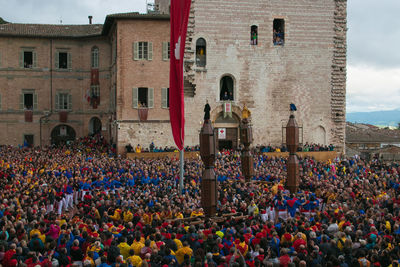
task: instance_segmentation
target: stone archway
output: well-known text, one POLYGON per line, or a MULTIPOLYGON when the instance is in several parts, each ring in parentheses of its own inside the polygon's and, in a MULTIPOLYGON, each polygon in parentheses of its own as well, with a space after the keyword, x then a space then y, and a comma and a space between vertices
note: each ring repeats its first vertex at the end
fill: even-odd
POLYGON ((326 131, 324 127, 320 125, 315 129, 314 136, 314 143, 319 144, 325 146, 326 144, 326 131))
POLYGON ((51 132, 51 144, 58 145, 69 144, 67 143, 72 142, 74 141, 76 137, 76 132, 71 126, 63 124, 61 125, 55 126, 51 132))
POLYGON ((101 132, 102 126, 101 120, 97 117, 92 117, 89 122, 89 134, 92 135, 96 134, 101 132))

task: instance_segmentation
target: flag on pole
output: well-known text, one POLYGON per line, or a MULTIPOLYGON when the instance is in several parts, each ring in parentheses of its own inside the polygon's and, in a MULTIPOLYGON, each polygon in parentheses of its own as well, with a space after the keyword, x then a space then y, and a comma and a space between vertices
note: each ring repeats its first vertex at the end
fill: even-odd
POLYGON ((171 53, 170 58, 170 84, 169 95, 170 107, 169 107, 171 127, 174 140, 179 150, 182 150, 184 146, 184 123, 185 125, 184 113, 183 66, 185 45, 188 21, 190 10, 191 0, 171 0, 171 4, 170 25, 171 29, 170 36, 170 48, 171 53))
POLYGON ((84 96, 84 100, 86 100, 89 104, 91 99, 90 94, 90 89, 91 88, 87 89, 84 96))

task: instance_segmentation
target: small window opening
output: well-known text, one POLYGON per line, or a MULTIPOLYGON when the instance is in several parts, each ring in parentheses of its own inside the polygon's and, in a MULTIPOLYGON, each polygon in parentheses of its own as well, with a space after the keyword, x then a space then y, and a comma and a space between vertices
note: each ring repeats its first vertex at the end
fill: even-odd
POLYGON ((258 26, 254 25, 252 25, 251 28, 251 32, 250 41, 251 45, 258 45, 258 26))
POLYGON ((32 68, 33 64, 33 52, 31 51, 24 51, 24 68, 32 68))
POLYGON ((59 68, 62 69, 67 69, 68 67, 68 53, 64 52, 60 52, 59 55, 59 68))
POLYGON ((285 26, 284 19, 274 19, 273 24, 273 44, 276 45, 282 45, 284 44, 285 36, 285 26))
POLYGON ((206 65, 206 43, 205 39, 201 38, 199 38, 196 42, 196 65, 199 67, 205 67, 206 65))
POLYGON ((141 107, 148 107, 148 88, 138 88, 138 106, 141 107))
POLYGON ((33 108, 33 93, 25 93, 24 96, 24 108, 28 110, 32 110, 33 108))
POLYGON ((234 99, 234 94, 233 81, 232 77, 228 76, 223 76, 220 82, 220 101, 233 101, 234 99))

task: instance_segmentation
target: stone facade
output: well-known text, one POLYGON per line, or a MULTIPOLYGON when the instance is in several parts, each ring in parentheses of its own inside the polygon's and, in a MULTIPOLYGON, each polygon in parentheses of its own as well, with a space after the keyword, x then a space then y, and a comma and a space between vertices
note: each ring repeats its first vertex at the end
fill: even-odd
MULTIPOLYGON (((238 108, 237 116, 245 103, 252 112, 252 120, 254 132, 254 144, 271 144, 278 145, 282 143, 282 126, 286 125, 289 115, 289 103, 295 103, 298 109, 296 113, 297 120, 302 129, 301 142, 333 144, 342 150, 344 144, 345 122, 346 42, 346 0, 312 0, 302 1, 288 0, 284 1, 240 0, 224 1, 194 0, 192 4, 186 47, 186 80, 190 87, 192 97, 186 97, 186 144, 194 144, 198 142, 197 133, 204 103, 208 100, 213 110, 212 120, 216 120, 222 110, 223 101, 220 101, 221 80, 222 76, 231 76, 234 84, 232 105, 238 108), (273 45, 273 19, 284 19, 284 45, 273 45), (198 67, 196 60, 196 41, 202 37, 206 42, 206 67, 198 67), (250 40, 251 26, 258 26, 258 45, 251 45, 250 40)), ((229 125, 216 123, 216 127, 229 127, 229 125)), ((234 122, 231 127, 236 127, 234 122)))
MULTIPOLYGON (((93 132, 93 120, 100 121, 101 125, 96 124, 107 139, 110 135, 109 128, 110 109, 109 104, 110 81, 109 68, 110 62, 109 45, 107 39, 99 35, 89 38, 85 36, 73 37, 72 33, 68 36, 59 36, 56 32, 60 30, 59 26, 55 27, 44 25, 4 24, 0 29, 0 93, 1 97, 0 120, 0 144, 7 144, 16 145, 23 144, 26 135, 30 135, 32 145, 48 145, 52 140, 52 130, 55 139, 60 140, 69 136, 60 136, 60 127, 64 128, 64 134, 70 134, 67 128, 71 127, 75 133, 75 138, 88 135, 93 132), (99 52, 99 65, 97 69, 99 74, 99 79, 100 100, 96 109, 84 99, 86 93, 90 94, 91 82, 91 52, 93 47, 97 47, 99 52), (56 58, 59 52, 66 52, 69 56, 69 68, 62 69, 57 67, 56 58), (23 65, 23 51, 31 51, 34 55, 32 66, 23 65), (57 103, 60 92, 70 96, 64 109, 61 107, 61 103, 57 103), (23 104, 31 99, 24 99, 24 94, 32 94, 34 103, 31 108, 23 104), (60 119, 60 112, 66 112, 66 118, 60 119), (24 32, 26 27, 33 27, 32 32, 24 32), (32 120, 25 118, 30 112, 32 116, 32 120), (8 28, 13 28, 13 34, 9 33, 8 28)), ((101 30, 102 25, 89 25, 89 31, 97 27, 101 30)), ((65 26, 67 31, 80 26, 65 26)), ((88 30, 86 25, 84 31, 88 30)))

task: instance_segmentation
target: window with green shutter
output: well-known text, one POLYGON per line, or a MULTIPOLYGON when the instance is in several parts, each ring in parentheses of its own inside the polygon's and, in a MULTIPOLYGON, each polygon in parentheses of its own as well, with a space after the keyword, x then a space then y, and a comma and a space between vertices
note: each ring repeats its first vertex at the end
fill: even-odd
POLYGON ((57 51, 55 57, 55 65, 56 69, 71 69, 72 67, 72 56, 70 52, 61 51, 57 51))
POLYGON ((23 68, 29 69, 37 67, 37 55, 35 51, 33 50, 23 50, 20 52, 20 56, 19 63, 20 67, 23 68))
POLYGON ((72 95, 66 92, 57 92, 55 96, 55 109, 58 110, 72 110, 72 95))
POLYGON ((20 110, 37 110, 38 108, 38 96, 33 89, 24 89, 21 95, 20 94, 20 99, 19 104, 20 110))
POLYGON ((136 42, 134 43, 133 44, 133 60, 152 60, 153 56, 153 44, 150 42, 136 42))
POLYGON ((138 108, 138 88, 133 88, 132 91, 132 108, 138 108))
POLYGON ((154 88, 148 88, 148 103, 147 107, 150 108, 154 108, 154 88))
POLYGON ((162 45, 162 60, 167 61, 170 59, 170 42, 163 42, 162 45))

